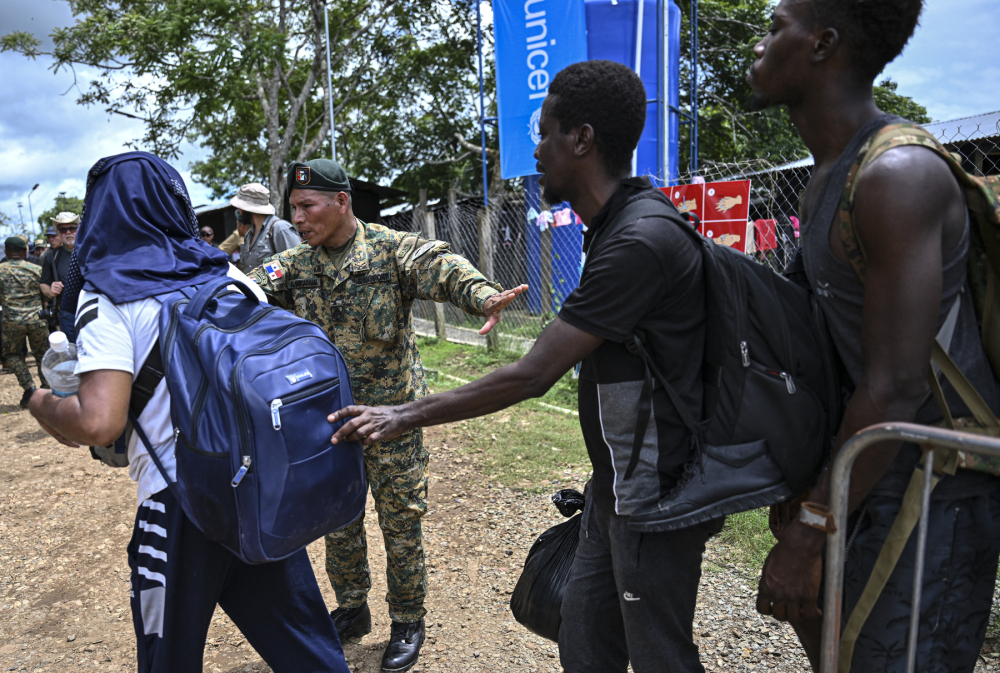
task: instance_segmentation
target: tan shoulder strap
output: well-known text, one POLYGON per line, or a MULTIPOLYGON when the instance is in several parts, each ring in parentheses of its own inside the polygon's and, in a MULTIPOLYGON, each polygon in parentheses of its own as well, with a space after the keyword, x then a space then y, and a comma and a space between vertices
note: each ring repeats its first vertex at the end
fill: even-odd
POLYGON ((951 154, 926 130, 908 121, 885 126, 879 131, 863 146, 849 172, 842 194, 838 216, 840 233, 846 255, 859 278, 864 282, 866 257, 862 243, 856 233, 853 222, 853 211, 860 175, 867 167, 886 152, 897 147, 912 145, 927 147, 942 156, 965 188, 968 176, 951 154))

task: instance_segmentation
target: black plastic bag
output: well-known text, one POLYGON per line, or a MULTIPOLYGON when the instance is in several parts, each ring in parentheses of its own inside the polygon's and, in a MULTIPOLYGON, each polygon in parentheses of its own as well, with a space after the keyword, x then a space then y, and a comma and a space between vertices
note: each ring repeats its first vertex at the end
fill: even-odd
POLYGON ((557 642, 561 620, 560 613, 563 594, 568 580, 578 544, 582 516, 571 516, 584 507, 584 496, 575 490, 567 489, 557 493, 551 498, 563 515, 572 518, 545 531, 537 539, 528 553, 523 570, 511 597, 510 607, 514 617, 518 622, 537 635, 557 642))

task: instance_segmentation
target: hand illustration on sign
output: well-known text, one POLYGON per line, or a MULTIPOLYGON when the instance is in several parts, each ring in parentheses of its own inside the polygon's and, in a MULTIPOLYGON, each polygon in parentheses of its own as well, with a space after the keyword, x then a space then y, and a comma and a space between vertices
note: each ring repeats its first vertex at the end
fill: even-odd
POLYGON ((682 202, 679 206, 680 212, 691 212, 697 210, 697 203, 695 199, 690 199, 682 202))
POLYGON ((741 241, 741 236, 736 234, 730 234, 728 233, 713 239, 715 243, 726 246, 731 247, 737 243, 741 241))
POLYGON ((734 207, 743 203, 742 195, 736 196, 728 196, 720 198, 716 206, 716 210, 719 212, 726 212, 734 207))

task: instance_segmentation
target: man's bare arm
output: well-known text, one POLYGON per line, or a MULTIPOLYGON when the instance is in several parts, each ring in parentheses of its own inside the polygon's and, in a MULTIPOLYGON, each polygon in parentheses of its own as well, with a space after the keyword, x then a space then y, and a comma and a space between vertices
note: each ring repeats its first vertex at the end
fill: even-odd
POLYGON ((56 282, 51 285, 42 283, 39 284, 40 290, 47 298, 52 298, 60 294, 63 286, 62 282, 56 282))
MULTIPOLYGON (((926 149, 905 147, 886 152, 865 171, 859 185, 854 209, 855 227, 868 255, 861 337, 863 375, 848 406, 837 439, 837 447, 861 429, 880 422, 911 421, 926 395, 926 377, 939 314, 942 288, 942 247, 950 251, 961 234, 964 204, 958 186, 944 162, 926 149)), ((825 534, 792 519, 769 558, 762 575, 758 609, 768 615, 772 602, 776 618, 797 617, 799 608, 809 606, 808 614, 815 610, 818 575, 809 576, 818 565, 825 534)), ((856 508, 893 463, 901 444, 885 443, 861 455, 852 470, 850 506, 856 508)), ((824 504, 829 502, 828 473, 810 495, 810 500, 824 504)))
POLYGON ((333 444, 345 440, 362 441, 366 444, 395 437, 413 428, 431 426, 489 414, 527 399, 541 396, 572 367, 600 346, 604 339, 578 329, 557 318, 541 334, 528 354, 519 360, 467 385, 396 407, 348 407, 331 415, 330 422, 351 417, 333 437, 333 444))
POLYGON ((44 429, 64 443, 98 446, 108 446, 120 436, 126 425, 133 376, 127 372, 116 370, 98 370, 81 374, 78 394, 61 398, 46 390, 37 390, 30 400, 30 411, 44 429))

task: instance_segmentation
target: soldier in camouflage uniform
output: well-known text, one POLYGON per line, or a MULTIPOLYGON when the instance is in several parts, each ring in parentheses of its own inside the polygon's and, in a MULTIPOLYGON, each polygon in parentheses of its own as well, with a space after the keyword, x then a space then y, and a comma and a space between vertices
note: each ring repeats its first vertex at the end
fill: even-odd
POLYGON ((45 351, 48 332, 46 323, 38 317, 42 297, 39 287, 41 269, 38 265, 25 261, 27 253, 27 244, 21 237, 10 237, 5 240, 5 254, 8 261, 0 266, 0 304, 2 308, 2 339, 4 360, 14 372, 24 392, 20 402, 21 408, 26 408, 35 387, 22 354, 22 348, 27 337, 33 355, 38 365, 38 374, 42 387, 48 387, 41 371, 41 358, 45 351))
MULTIPOLYGON (((321 326, 345 357, 351 375, 354 398, 365 405, 400 404, 426 395, 426 386, 413 328, 411 308, 414 299, 449 301, 471 315, 490 317, 490 327, 521 288, 503 293, 461 256, 451 253, 447 243, 422 239, 418 234, 399 232, 355 219, 351 208, 350 185, 343 168, 329 159, 291 165, 288 176, 288 194, 295 213, 293 220, 306 242, 267 259, 249 274, 274 302, 321 326)), ((428 458, 419 428, 396 439, 365 446, 365 465, 387 551, 388 601, 393 630, 382 663, 384 671, 408 671, 416 661, 424 636, 426 576, 420 519, 426 512, 428 458)), ((367 595, 371 586, 363 516, 353 524, 327 536, 327 571, 340 605, 332 614, 342 638, 367 634, 372 627, 367 595)))

